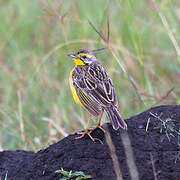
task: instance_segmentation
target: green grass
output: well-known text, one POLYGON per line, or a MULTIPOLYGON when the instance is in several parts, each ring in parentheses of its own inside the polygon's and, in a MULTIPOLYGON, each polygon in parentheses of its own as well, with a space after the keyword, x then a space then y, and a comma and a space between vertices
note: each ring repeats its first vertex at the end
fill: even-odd
POLYGON ((85 175, 84 172, 80 171, 74 171, 76 172, 68 171, 63 170, 63 168, 60 169, 62 170, 57 170, 54 172, 62 174, 64 177, 58 180, 69 180, 73 179, 77 180, 90 179, 91 179, 91 176, 89 175, 85 175))
POLYGON ((97 28, 100 23, 103 30, 107 32, 106 24, 108 13, 110 24, 110 40, 111 48, 96 54, 108 71, 114 82, 118 96, 121 114, 125 118, 130 117, 154 105, 165 104, 180 104, 180 59, 178 50, 180 43, 179 9, 180 5, 177 1, 166 0, 157 2, 159 9, 155 9, 153 1, 133 0, 124 1, 120 0, 99 0, 83 1, 85 0, 71 1, 45 1, 48 3, 43 3, 37 0, 28 1, 24 0, 8 0, 0 3, 0 20, 1 24, 0 29, 0 138, 0 149, 15 149, 19 148, 31 150, 37 150, 63 138, 63 135, 79 130, 85 123, 83 119, 83 114, 80 107, 74 103, 69 89, 68 80, 69 73, 73 66, 73 61, 66 55, 82 48, 93 49, 107 46, 89 24, 88 20, 92 22, 97 28), (169 29, 164 25, 160 13, 167 22, 169 29), (177 43, 174 44, 171 34, 177 43), (169 92, 170 88, 174 88, 173 90, 169 92))

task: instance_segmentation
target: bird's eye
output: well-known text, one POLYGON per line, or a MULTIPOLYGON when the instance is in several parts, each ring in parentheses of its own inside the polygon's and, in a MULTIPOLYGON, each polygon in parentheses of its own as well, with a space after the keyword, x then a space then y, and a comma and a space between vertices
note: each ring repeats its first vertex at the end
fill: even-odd
POLYGON ((87 56, 82 56, 83 59, 87 58, 85 57, 87 56))

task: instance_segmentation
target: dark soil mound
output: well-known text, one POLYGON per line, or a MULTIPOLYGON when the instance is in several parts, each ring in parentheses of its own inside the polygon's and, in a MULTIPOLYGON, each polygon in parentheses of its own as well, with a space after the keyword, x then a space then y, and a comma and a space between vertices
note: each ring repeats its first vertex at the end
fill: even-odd
POLYGON ((119 130, 117 131, 113 130, 110 124, 106 124, 106 138, 101 130, 97 129, 91 135, 99 140, 92 142, 88 137, 78 140, 74 140, 77 134, 69 136, 45 149, 41 150, 36 153, 19 150, 17 151, 6 151, 0 152, 0 175, 3 180, 7 174, 8 179, 28 180, 29 179, 37 180, 42 179, 42 180, 59 179, 64 176, 60 174, 55 173, 55 171, 62 168, 68 171, 82 171, 86 174, 92 176, 92 179, 107 180, 116 180, 122 173, 123 179, 128 180, 132 179, 131 177, 138 176, 140 180, 149 180, 153 179, 164 180, 180 180, 180 135, 177 134, 180 132, 180 106, 160 106, 148 110, 138 115, 126 120, 128 127, 128 131, 119 130), (111 142, 108 137, 108 130, 115 148, 111 145, 107 145, 111 142))

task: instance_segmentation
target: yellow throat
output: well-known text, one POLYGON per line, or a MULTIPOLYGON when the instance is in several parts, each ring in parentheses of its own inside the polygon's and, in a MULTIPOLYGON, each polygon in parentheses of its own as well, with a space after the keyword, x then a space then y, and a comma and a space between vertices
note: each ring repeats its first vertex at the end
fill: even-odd
MULTIPOLYGON (((72 93, 74 99, 76 103, 81 105, 83 108, 83 106, 77 95, 75 87, 73 86, 72 75, 72 74, 75 69, 74 67, 70 73, 69 80, 69 82, 72 93)), ((78 66, 82 66, 87 65, 82 61, 84 60, 74 58, 73 61, 74 59, 75 67, 78 66)), ((77 55, 78 57, 83 56, 84 56, 88 57, 89 56, 83 53, 77 55)))

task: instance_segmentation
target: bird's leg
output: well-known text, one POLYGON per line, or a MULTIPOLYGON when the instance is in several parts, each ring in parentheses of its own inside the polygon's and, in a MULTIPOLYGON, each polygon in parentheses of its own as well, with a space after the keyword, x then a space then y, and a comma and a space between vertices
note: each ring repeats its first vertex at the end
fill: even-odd
POLYGON ((81 135, 80 136, 75 138, 76 139, 80 139, 82 138, 87 134, 93 142, 94 141, 96 140, 89 134, 93 131, 89 131, 89 129, 88 129, 91 117, 90 114, 88 120, 85 131, 81 132, 79 132, 77 133, 81 135))
POLYGON ((101 113, 100 113, 98 125, 95 126, 89 129, 92 130, 88 133, 90 133, 94 130, 98 128, 101 129, 105 134, 105 131, 101 125, 101 122, 104 111, 104 109, 102 109, 101 113))

